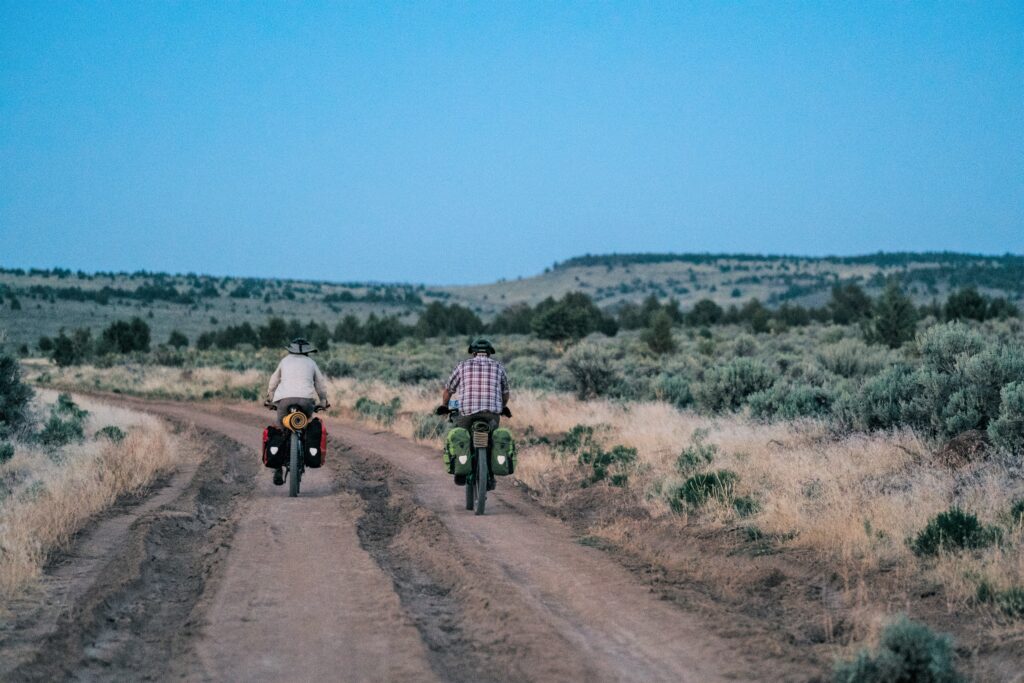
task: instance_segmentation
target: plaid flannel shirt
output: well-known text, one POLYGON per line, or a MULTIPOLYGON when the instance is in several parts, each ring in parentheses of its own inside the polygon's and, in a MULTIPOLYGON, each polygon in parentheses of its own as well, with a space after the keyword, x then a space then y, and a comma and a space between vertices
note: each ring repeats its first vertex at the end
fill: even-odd
POLYGON ((485 411, 499 414, 503 410, 502 396, 509 391, 509 385, 505 369, 501 363, 487 356, 476 356, 458 363, 447 383, 446 388, 453 393, 458 392, 460 401, 459 412, 465 416, 485 411))

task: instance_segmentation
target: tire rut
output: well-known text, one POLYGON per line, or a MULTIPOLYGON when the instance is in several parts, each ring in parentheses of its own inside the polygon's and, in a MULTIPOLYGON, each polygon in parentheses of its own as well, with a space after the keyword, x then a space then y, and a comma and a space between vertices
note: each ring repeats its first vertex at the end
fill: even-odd
POLYGON ((59 618, 56 629, 39 644, 36 655, 8 674, 13 681, 98 680, 150 680, 172 676, 176 667, 191 658, 192 637, 201 624, 195 609, 205 591, 213 589, 236 526, 233 514, 237 500, 251 489, 251 463, 230 456, 238 448, 219 435, 203 433, 203 442, 214 445, 180 496, 170 503, 141 516, 132 525, 125 540, 86 593, 59 618))
POLYGON ((409 485, 388 465, 349 451, 339 473, 343 488, 361 497, 365 508, 356 528, 363 547, 391 578, 403 608, 415 626, 427 648, 430 665, 440 679, 458 682, 497 682, 513 680, 596 680, 604 678, 579 657, 569 643, 544 625, 527 619, 500 599, 500 583, 508 578, 462 555, 444 524, 411 497, 409 485))
POLYGON ((394 543, 410 515, 410 510, 392 496, 385 467, 357 461, 348 471, 344 485, 364 501, 364 512, 357 524, 357 532, 362 546, 391 578, 404 610, 413 622, 426 646, 431 667, 441 679, 453 681, 500 681, 489 673, 487 660, 480 656, 478 645, 473 643, 472 634, 465 629, 465 615, 452 587, 441 577, 436 577, 395 547, 394 543))

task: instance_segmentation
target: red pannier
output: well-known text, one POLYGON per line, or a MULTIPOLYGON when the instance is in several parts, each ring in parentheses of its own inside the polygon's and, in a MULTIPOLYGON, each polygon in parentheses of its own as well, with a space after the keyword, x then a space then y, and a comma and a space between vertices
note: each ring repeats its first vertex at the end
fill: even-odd
POLYGON ((318 468, 322 466, 326 460, 327 432, 326 427, 320 419, 315 417, 310 422, 305 431, 305 451, 304 456, 305 466, 311 468, 318 468))
POLYGON ((282 428, 271 426, 267 426, 263 433, 262 461, 267 468, 275 468, 287 465, 290 453, 290 433, 282 428))

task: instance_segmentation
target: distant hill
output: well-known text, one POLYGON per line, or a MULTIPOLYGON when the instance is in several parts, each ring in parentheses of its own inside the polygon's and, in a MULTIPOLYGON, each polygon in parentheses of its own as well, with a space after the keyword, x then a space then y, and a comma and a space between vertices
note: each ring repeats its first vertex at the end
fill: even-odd
POLYGON ((685 308, 705 297, 724 305, 742 302, 754 297, 771 306, 785 302, 818 305, 826 300, 834 283, 855 281, 869 290, 880 290, 888 277, 897 277, 918 302, 924 303, 936 298, 942 301, 951 290, 969 286, 1017 301, 1024 299, 1024 255, 986 256, 943 252, 939 253, 885 253, 848 257, 769 256, 745 254, 671 254, 647 253, 580 256, 558 263, 539 276, 478 286, 442 288, 454 298, 489 313, 520 300, 532 303, 576 289, 590 294, 602 307, 612 307, 626 301, 638 301, 652 293, 661 299, 676 298, 685 308))
POLYGON ((320 321, 332 326, 345 315, 396 315, 410 321, 431 301, 458 303, 471 307, 486 318, 512 304, 522 302, 534 304, 549 296, 559 297, 570 290, 586 292, 603 308, 614 309, 623 302, 640 300, 652 294, 661 299, 676 298, 685 309, 704 297, 722 304, 741 303, 755 297, 772 307, 787 302, 818 306, 826 301, 833 284, 854 281, 873 292, 881 289, 888 277, 896 277, 919 303, 944 299, 951 290, 972 286, 985 293, 1024 303, 1024 255, 988 256, 943 252, 939 253, 885 253, 848 257, 769 256, 745 254, 684 254, 654 253, 586 255, 562 261, 537 276, 472 286, 309 281, 156 273, 88 273, 59 269, 0 269, 0 345, 33 345, 41 335, 54 336, 60 328, 90 327, 97 332, 114 320, 139 316, 149 321, 155 342, 164 342, 172 330, 182 331, 191 341, 204 331, 245 321, 261 323, 271 316, 320 321))

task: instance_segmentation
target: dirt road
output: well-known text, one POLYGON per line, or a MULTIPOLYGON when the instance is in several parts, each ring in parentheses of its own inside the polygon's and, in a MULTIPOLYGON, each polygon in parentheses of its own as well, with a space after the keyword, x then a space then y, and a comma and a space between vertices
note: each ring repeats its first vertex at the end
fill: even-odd
POLYGON ((461 491, 442 470, 437 453, 399 438, 328 418, 331 440, 328 467, 307 473, 300 498, 289 499, 284 488, 271 485, 269 471, 255 465, 265 412, 220 406, 124 400, 130 404, 197 427, 215 448, 195 473, 181 473, 160 492, 160 501, 122 507, 87 533, 64 564, 68 575, 43 588, 62 591, 64 604, 24 614, 0 634, 0 655, 18 654, 0 676, 8 680, 434 681, 694 681, 783 679, 736 655, 735 648, 709 633, 695 617, 664 601, 600 550, 579 545, 565 526, 546 516, 503 479, 488 501, 488 515, 479 518, 463 509, 461 491))

